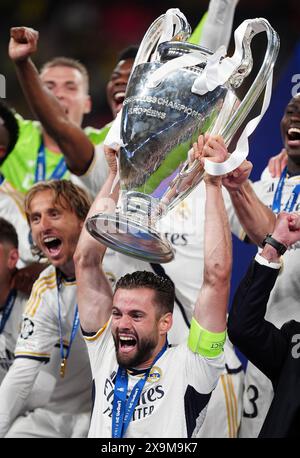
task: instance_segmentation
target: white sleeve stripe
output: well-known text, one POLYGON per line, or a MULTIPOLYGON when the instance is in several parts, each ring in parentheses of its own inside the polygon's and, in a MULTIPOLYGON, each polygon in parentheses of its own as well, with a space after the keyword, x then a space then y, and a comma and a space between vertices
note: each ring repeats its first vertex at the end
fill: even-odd
POLYGON ((30 303, 26 309, 25 313, 33 317, 35 314, 41 302, 42 297, 41 297, 44 292, 51 289, 55 289, 56 287, 56 283, 53 285, 45 285, 45 287, 39 291, 39 294, 35 297, 34 301, 30 306, 30 303))
POLYGON ((46 277, 44 277, 36 282, 33 288, 33 290, 26 307, 25 312, 26 313, 32 316, 34 315, 38 307, 41 300, 41 295, 48 289, 54 289, 56 286, 56 279, 55 274, 51 274, 50 276, 46 277))
POLYGON ((226 408, 227 413, 228 435, 229 438, 236 438, 237 436, 238 423, 237 422, 237 403, 236 398, 232 384, 232 382, 230 383, 228 379, 229 375, 227 374, 221 374, 220 378, 224 392, 226 408))

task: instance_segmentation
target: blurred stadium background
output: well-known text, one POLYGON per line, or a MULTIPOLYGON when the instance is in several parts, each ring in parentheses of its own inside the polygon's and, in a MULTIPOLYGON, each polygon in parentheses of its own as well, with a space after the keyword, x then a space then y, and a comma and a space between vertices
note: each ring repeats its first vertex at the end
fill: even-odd
MULTIPOLYGON (((38 67, 48 59, 58 55, 64 55, 80 59, 87 67, 91 77, 91 93, 93 101, 93 112, 85 122, 99 127, 111 118, 105 96, 105 86, 119 51, 130 44, 138 44, 152 21, 170 7, 178 7, 186 16, 192 27, 196 26, 209 4, 209 0, 164 0, 148 2, 139 0, 114 1, 86 0, 66 0, 62 2, 50 0, 0 0, 0 25, 1 73, 6 77, 8 102, 24 115, 30 115, 15 76, 13 66, 7 57, 7 48, 10 27, 22 25, 31 26, 40 32, 39 48, 34 60, 38 67)), ((245 19, 262 16, 266 18, 280 35, 281 41, 280 55, 276 65, 276 77, 287 63, 292 50, 300 36, 300 0, 239 0, 234 20, 234 29, 245 19)), ((256 53, 261 54, 264 46, 256 45, 256 53)), ((231 39, 229 54, 232 50, 233 44, 231 39)))

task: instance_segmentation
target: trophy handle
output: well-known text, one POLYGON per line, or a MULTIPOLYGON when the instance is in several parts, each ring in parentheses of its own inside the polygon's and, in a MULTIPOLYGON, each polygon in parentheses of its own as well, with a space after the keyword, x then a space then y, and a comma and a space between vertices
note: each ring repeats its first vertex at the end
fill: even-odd
POLYGON ((279 47, 280 43, 278 35, 267 20, 263 18, 259 18, 245 21, 247 25, 244 37, 242 42, 243 50, 243 57, 240 65, 232 75, 229 81, 234 88, 239 87, 245 78, 250 72, 252 68, 252 58, 250 45, 252 40, 255 35, 261 32, 266 31, 268 43, 263 63, 254 81, 237 109, 229 121, 220 133, 224 140, 226 145, 228 146, 234 135, 243 122, 246 118, 265 86, 271 73, 279 51, 279 47))
MULTIPOLYGON (((178 42, 187 40, 191 34, 191 28, 185 17, 178 8, 172 8, 155 20, 148 29, 140 45, 129 76, 127 87, 129 86, 131 77, 136 67, 140 64, 156 59, 159 45, 163 42, 176 40, 178 42)), ((123 143, 120 137, 122 110, 121 110, 114 121, 105 139, 105 144, 111 148, 115 149, 123 143)))
MULTIPOLYGON (((239 87, 242 83, 244 79, 251 71, 253 62, 250 45, 252 40, 255 35, 261 32, 266 32, 268 41, 265 55, 263 63, 255 79, 239 106, 224 127, 218 132, 211 131, 211 134, 218 134, 222 136, 226 145, 229 145, 233 137, 248 115, 267 83, 271 84, 272 70, 278 54, 280 41, 278 35, 266 19, 262 18, 255 19, 244 21, 235 33, 236 50, 234 56, 230 58, 226 58, 220 64, 220 66, 225 64, 226 59, 230 66, 235 67, 228 80, 231 85, 235 88, 239 87), (241 44, 239 35, 243 29, 245 29, 241 44), (234 65, 237 59, 241 62, 238 66, 234 65), (239 57, 242 51, 242 59, 239 57)), ((229 172, 240 165, 243 159, 239 150, 235 150, 226 161, 217 164, 210 161, 206 161, 205 168, 210 173, 217 175, 229 172)), ((184 164, 178 178, 182 179, 194 174, 199 167, 199 161, 195 160, 191 165, 188 160, 184 164)), ((261 115, 254 120, 257 123, 252 122, 249 135, 252 133, 268 106, 269 101, 266 101, 269 95, 270 88, 266 89, 265 98, 261 115)), ((227 71, 231 68, 228 66, 227 71)))
POLYGON ((178 8, 175 8, 170 9, 164 14, 158 17, 151 25, 147 31, 141 43, 132 68, 131 75, 136 66, 142 63, 148 62, 156 57, 156 52, 160 43, 167 41, 184 41, 188 39, 191 34, 191 28, 185 17, 178 8))

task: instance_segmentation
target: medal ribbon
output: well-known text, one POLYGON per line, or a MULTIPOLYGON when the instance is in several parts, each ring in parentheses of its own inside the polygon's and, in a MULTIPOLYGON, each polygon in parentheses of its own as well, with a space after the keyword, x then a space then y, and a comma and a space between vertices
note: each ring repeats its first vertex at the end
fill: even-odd
POLYGON ((59 295, 59 290, 61 286, 61 277, 57 272, 57 285, 58 315, 59 326, 60 344, 61 366, 60 376, 64 378, 65 368, 66 362, 69 356, 71 349, 72 344, 76 335, 80 322, 79 318, 78 307, 77 303, 75 306, 75 311, 74 315, 72 328, 69 345, 68 346, 65 353, 63 342, 62 324, 61 315, 61 305, 59 295))
MULTIPOLYGON (((46 156, 45 147, 43 141, 42 141, 39 149, 36 163, 35 176, 35 183, 39 182, 40 181, 44 181, 46 178, 46 156)), ((57 165, 54 170, 49 179, 61 179, 64 174, 66 173, 67 169, 67 168, 64 157, 62 157, 57 165)))
POLYGON ((168 342, 166 341, 165 345, 155 358, 151 366, 146 371, 144 375, 135 385, 132 390, 127 401, 128 377, 127 370, 119 365, 116 380, 114 391, 114 397, 112 415, 112 438, 123 438, 128 427, 135 408, 139 399, 151 369, 155 363, 166 350, 168 346, 168 342))
MULTIPOLYGON (((275 192, 272 205, 272 209, 274 213, 279 213, 281 210, 281 206, 282 194, 285 180, 287 173, 287 167, 285 167, 282 172, 275 192)), ((287 212, 292 212, 297 201, 300 191, 300 184, 297 184, 293 189, 287 203, 286 204, 283 210, 287 212)))
POLYGON ((1 320, 0 325, 0 334, 2 333, 8 320, 15 302, 15 301, 17 294, 17 290, 13 289, 12 289, 9 294, 7 298, 5 303, 1 320))

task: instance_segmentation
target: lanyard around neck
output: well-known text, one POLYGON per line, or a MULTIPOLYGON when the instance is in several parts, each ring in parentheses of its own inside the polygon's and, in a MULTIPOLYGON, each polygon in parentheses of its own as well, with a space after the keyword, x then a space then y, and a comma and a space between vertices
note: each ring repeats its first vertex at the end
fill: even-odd
POLYGON ((3 309, 2 316, 0 323, 0 335, 4 330, 5 326, 8 320, 15 302, 15 301, 17 294, 17 290, 13 289, 12 290, 11 289, 7 298, 3 309))
POLYGON ((158 354, 151 365, 146 371, 144 375, 135 385, 131 391, 131 393, 127 401, 128 378, 127 370, 119 365, 116 377, 112 415, 112 438, 123 438, 130 422, 135 408, 137 404, 151 369, 155 363, 166 350, 168 346, 168 342, 166 341, 165 345, 158 354))
MULTIPOLYGON (((278 213, 281 211, 281 207, 282 195, 284 185, 287 174, 287 167, 285 167, 282 172, 275 192, 272 205, 272 209, 274 213, 278 213)), ((295 185, 287 202, 283 210, 287 212, 292 212, 297 201, 299 195, 300 189, 300 184, 296 184, 298 185, 295 185)))
POLYGON ((63 342, 62 322, 61 317, 61 305, 60 301, 59 292, 62 283, 62 279, 60 273, 56 272, 57 282, 57 290, 58 312, 59 329, 60 341, 60 353, 61 357, 60 374, 62 378, 65 375, 66 363, 70 353, 72 344, 76 335, 79 326, 80 320, 79 321, 78 307, 76 303, 75 309, 72 327, 70 341, 65 353, 63 342))
MULTIPOLYGON (((35 183, 46 180, 46 153, 44 143, 45 142, 41 141, 37 157, 35 173, 35 183)), ((61 179, 66 172, 67 168, 64 157, 62 157, 55 168, 49 179, 61 179)))

